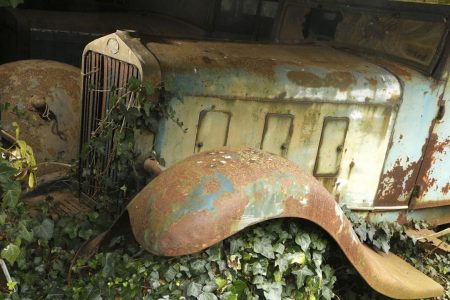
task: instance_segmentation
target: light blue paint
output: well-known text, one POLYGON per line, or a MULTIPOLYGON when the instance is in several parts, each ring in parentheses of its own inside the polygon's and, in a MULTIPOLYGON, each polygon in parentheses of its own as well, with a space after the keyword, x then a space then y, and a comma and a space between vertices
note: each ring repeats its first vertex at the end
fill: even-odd
MULTIPOLYGON (((443 90, 443 86, 440 86, 433 90, 432 88, 433 82, 431 78, 428 78, 414 71, 413 78, 405 84, 403 95, 403 101, 399 110, 394 128, 392 140, 392 145, 387 154, 383 170, 383 174, 387 174, 399 163, 405 170, 409 165, 421 161, 423 146, 426 142, 429 135, 430 126, 438 111, 438 99, 443 90)), ((405 190, 403 194, 399 196, 398 200, 399 204, 406 204, 410 197, 411 189, 405 190)), ((409 177, 397 178, 394 180, 402 180, 404 188, 409 177)))
POLYGON ((307 205, 308 200, 304 201, 309 193, 309 188, 301 184, 297 183, 297 177, 290 173, 275 173, 271 179, 261 179, 251 183, 241 189, 248 198, 248 202, 241 217, 232 224, 232 231, 238 231, 248 226, 270 218, 276 217, 280 215, 284 212, 284 205, 286 200, 290 198, 296 199, 301 205, 307 205), (290 180, 288 185, 285 181, 283 184, 282 181, 290 180))
POLYGON ((159 129, 155 139, 155 143, 154 148, 157 154, 161 155, 163 147, 163 143, 165 136, 166 124, 167 120, 163 120, 159 122, 159 129))
POLYGON ((186 215, 190 215, 205 210, 214 211, 215 207, 214 206, 215 202, 225 194, 234 192, 234 187, 232 181, 223 174, 219 172, 217 172, 210 176, 203 176, 200 181, 191 191, 184 202, 175 204, 172 207, 173 210, 166 220, 164 227, 170 226, 172 224, 177 220, 186 215), (205 190, 206 185, 211 182, 218 182, 219 186, 218 190, 214 192, 208 193, 205 190))
MULTIPOLYGON (((182 91, 185 95, 196 96, 227 97, 238 97, 242 99, 251 98, 260 99, 293 100, 297 101, 308 100, 314 100, 332 102, 366 102, 392 105, 391 101, 400 97, 400 85, 396 77, 384 69, 369 63, 359 65, 350 70, 345 62, 340 65, 332 64, 336 68, 324 67, 319 67, 310 62, 305 62, 305 64, 291 63, 280 64, 273 67, 274 75, 261 73, 250 69, 231 67, 218 70, 204 66, 166 75, 174 80, 170 92, 182 91), (354 77, 355 82, 349 85, 347 91, 340 91, 338 87, 332 85, 316 87, 300 86, 287 77, 290 72, 300 72, 310 73, 323 79, 329 74, 336 72, 347 72, 354 77), (369 78, 378 81, 376 86, 369 84, 369 78)), ((266 66, 269 71, 271 66, 266 66)))
MULTIPOLYGON (((233 184, 229 179, 225 177, 222 173, 217 172, 211 177, 203 177, 201 181, 192 191, 187 198, 186 205, 186 212, 191 213, 206 209, 210 211, 214 210, 214 202, 224 194, 226 193, 230 193, 234 191, 233 184), (205 192, 205 187, 209 182, 218 180, 220 186, 218 191, 207 194, 205 192)), ((181 209, 182 212, 185 209, 181 209)))
MULTIPOLYGON (((422 196, 421 201, 425 202, 428 201, 449 201, 450 195, 443 192, 443 188, 450 183, 450 147, 449 143, 450 137, 450 112, 446 112, 444 115, 442 120, 436 122, 433 133, 437 135, 437 143, 447 145, 442 150, 442 152, 435 151, 433 155, 434 160, 432 165, 428 172, 429 178, 433 178, 434 180, 431 187, 422 196)), ((447 111, 450 107, 450 83, 448 81, 443 98, 447 111)))

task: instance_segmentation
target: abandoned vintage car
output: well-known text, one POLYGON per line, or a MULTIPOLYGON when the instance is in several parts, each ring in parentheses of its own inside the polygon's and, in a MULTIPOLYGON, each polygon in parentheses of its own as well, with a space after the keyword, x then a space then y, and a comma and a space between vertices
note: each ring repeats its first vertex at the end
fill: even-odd
MULTIPOLYGON (((371 286, 389 296, 397 298, 416 298, 437 295, 443 290, 409 268, 398 258, 377 254, 359 243, 337 203, 363 213, 372 219, 405 222, 412 219, 444 224, 450 221, 450 177, 447 153, 450 147, 450 119, 444 110, 450 94, 448 25, 442 16, 395 14, 341 8, 334 10, 313 8, 294 2, 285 2, 281 12, 277 40, 291 44, 265 44, 152 38, 135 32, 118 31, 87 44, 83 54, 81 144, 86 143, 105 114, 118 88, 124 90, 131 77, 156 84, 172 82, 160 90, 160 97, 166 97, 188 130, 184 132, 171 120, 161 120, 158 131, 143 133, 136 146, 142 158, 149 157, 154 150, 169 167, 132 200, 128 207, 134 235, 144 248, 159 255, 183 255, 201 250, 248 226, 268 219, 290 216, 305 218, 319 224, 334 237, 352 263, 371 286), (329 22, 325 31, 316 26, 319 22, 329 22), (294 27, 292 18, 305 21, 294 27), (181 90, 183 101, 175 99, 181 90), (321 187, 311 175, 326 188, 321 187)), ((101 160, 85 160, 80 162, 86 168, 103 168, 101 160)))
MULTIPOLYGON (((167 169, 147 185, 127 206, 134 236, 145 249, 159 255, 184 255, 202 250, 250 225, 274 218, 299 217, 315 222, 332 236, 361 275, 377 291, 394 298, 420 298, 437 296, 443 292, 442 287, 394 255, 376 253, 360 242, 339 206, 344 205, 370 219, 405 223, 411 220, 425 220, 436 225, 450 224, 450 118, 446 110, 450 96, 450 42, 446 15, 432 12, 402 12, 336 4, 323 7, 314 2, 281 1, 273 13, 269 8, 266 12, 273 18, 270 29, 271 44, 157 37, 132 31, 118 31, 95 40, 86 46, 82 58, 80 145, 86 144, 107 113, 117 92, 132 99, 133 93, 125 93, 129 81, 134 78, 161 86, 154 101, 167 100, 187 129, 183 132, 173 120, 161 120, 155 132, 142 132, 135 146, 141 164, 156 151, 167 169)), ((81 168, 93 171, 110 167, 104 160, 89 156, 80 160, 81 168)), ((225 11, 235 9, 231 1, 220 1, 219 8, 225 11)), ((91 193, 92 181, 82 185, 86 194, 91 193)), ((105 143, 105 156, 112 155, 111 143, 105 143)), ((255 12, 264 11, 259 5, 255 12)))

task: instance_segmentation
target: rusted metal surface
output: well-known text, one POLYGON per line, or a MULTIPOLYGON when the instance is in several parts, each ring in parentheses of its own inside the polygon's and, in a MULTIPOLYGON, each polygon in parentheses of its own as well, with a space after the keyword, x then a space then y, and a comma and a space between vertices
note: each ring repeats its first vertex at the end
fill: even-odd
MULTIPOLYGON (((172 121, 162 121, 153 146, 168 167, 194 153, 225 145, 234 147, 247 146, 265 149, 289 158, 311 174, 316 166, 324 162, 328 169, 315 173, 321 182, 341 204, 357 209, 392 207, 406 209, 415 190, 422 162, 433 122, 439 110, 438 100, 443 91, 443 81, 428 77, 408 67, 383 59, 367 60, 325 46, 273 45, 249 45, 234 43, 169 40, 157 41, 143 37, 137 39, 124 32, 118 32, 97 40, 86 47, 85 53, 93 51, 135 64, 144 80, 167 83, 165 97, 182 94, 183 104, 175 96, 169 101, 187 130, 186 134, 172 121), (265 141, 266 132, 275 130, 267 118, 274 115, 292 116, 292 123, 286 122, 285 128, 276 128, 282 136, 286 135, 285 143, 280 142, 281 136, 269 143, 265 141), (340 131, 334 127, 331 135, 327 133, 326 119, 341 120, 348 119, 348 126, 340 131), (107 46, 109 39, 116 39, 120 45, 118 53, 112 53, 107 46), (320 136, 332 136, 323 142, 320 136), (339 144, 336 135, 343 136, 339 144)), ((448 193, 450 186, 446 176, 433 176, 444 179, 439 184, 439 194, 448 193)), ((449 204, 440 199, 412 207, 426 207, 449 204)))
POLYGON ((168 169, 155 179, 134 198, 127 207, 134 234, 139 243, 147 250, 158 255, 172 256, 190 254, 204 249, 249 226, 269 219, 285 217, 296 217, 309 220, 319 225, 332 236, 361 275, 374 289, 388 296, 402 299, 432 297, 440 295, 443 291, 442 287, 393 254, 378 254, 361 243, 341 209, 330 194, 311 176, 300 170, 294 163, 275 155, 249 148, 236 149, 220 148, 201 153, 188 158, 168 169))
POLYGON ((439 206, 450 205, 450 174, 449 170, 450 152, 450 114, 444 110, 449 107, 450 99, 450 81, 449 76, 450 58, 447 64, 447 68, 442 78, 442 82, 446 83, 437 103, 437 109, 435 117, 430 127, 428 141, 420 168, 416 185, 418 190, 416 195, 412 198, 411 207, 415 208, 439 206))
POLYGON ((401 91, 398 80, 389 72, 356 56, 324 46, 313 46, 253 44, 250 46, 240 43, 175 41, 165 42, 149 42, 145 45, 159 60, 166 80, 175 80, 168 91, 181 91, 187 96, 220 97, 230 99, 268 101, 276 102, 283 101, 318 101, 336 103, 360 103, 388 105, 393 106, 400 100, 401 91))
POLYGON ((318 157, 319 146, 325 118, 348 118, 348 126, 343 128, 341 145, 323 140, 320 150, 324 155, 331 152, 336 153, 331 177, 321 177, 322 181, 340 202, 357 207, 372 207, 374 198, 402 92, 399 80, 387 70, 356 56, 324 46, 267 45, 212 42, 169 40, 157 41, 143 37, 139 40, 123 32, 118 32, 97 40, 86 47, 85 54, 94 51, 103 55, 128 62, 136 66, 144 79, 155 83, 166 82, 166 97, 173 95, 183 95, 183 104, 174 97, 169 99, 176 114, 188 129, 185 134, 173 121, 162 121, 155 142, 155 149, 169 166, 194 153, 225 145, 234 147, 247 146, 265 149, 280 154, 293 161, 312 174, 318 157), (293 122, 267 122, 267 117, 276 115, 289 116, 293 122), (111 39, 116 39, 119 45, 118 53, 112 53, 107 45, 111 39), (284 136, 275 138, 275 130, 284 136), (278 128, 279 123, 290 128, 278 128))
MULTIPOLYGON (((403 101, 398 112, 397 118, 392 138, 383 169, 375 202, 375 207, 380 206, 390 206, 409 205, 409 202, 415 190, 421 166, 426 159, 425 155, 430 139, 439 107, 439 100, 442 96, 445 86, 443 81, 424 76, 417 72, 411 69, 383 61, 380 61, 382 65, 396 73, 403 83, 404 88, 402 97, 403 101)), ((444 170, 441 170, 441 175, 443 179, 447 177, 444 170)))
POLYGON ((440 252, 438 253, 445 254, 450 253, 450 245, 443 240, 440 240, 439 237, 444 237, 450 235, 450 228, 445 229, 440 232, 435 232, 431 230, 427 229, 422 229, 418 230, 412 229, 408 229, 404 232, 410 237, 413 238, 419 242, 421 246, 425 248, 430 250, 440 252))
MULTIPOLYGON (((1 118, 3 129, 12 136, 15 136, 15 129, 11 123, 16 121, 20 128, 20 138, 26 141, 33 149, 37 163, 50 162, 59 162, 70 163, 78 157, 81 107, 80 102, 80 87, 79 83, 80 69, 58 62, 42 60, 27 60, 0 65, 0 103, 11 103, 11 109, 15 106, 27 117, 19 118, 10 110, 2 113, 1 118)), ((42 164, 38 168, 38 175, 42 175, 67 170, 66 165, 42 164)))
POLYGON ((144 161, 144 165, 143 167, 146 172, 150 175, 155 177, 159 175, 163 172, 163 167, 155 160, 149 158, 144 161))
POLYGON ((410 210, 406 210, 406 208, 397 208, 393 207, 389 210, 385 211, 374 210, 368 211, 353 211, 359 214, 366 218, 370 222, 376 223, 385 222, 392 223, 397 222, 397 223, 405 225, 412 222, 419 222, 424 221, 433 226, 436 226, 450 223, 450 206, 448 205, 446 206, 434 207, 419 209, 410 210))

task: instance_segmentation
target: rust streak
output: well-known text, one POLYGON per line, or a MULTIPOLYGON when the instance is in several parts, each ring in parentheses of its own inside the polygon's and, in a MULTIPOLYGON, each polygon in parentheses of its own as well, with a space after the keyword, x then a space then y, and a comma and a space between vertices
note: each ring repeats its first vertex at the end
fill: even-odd
POLYGON ((320 77, 310 72, 300 71, 290 71, 287 75, 290 80, 300 86, 315 88, 319 88, 324 87, 331 86, 335 87, 341 91, 345 91, 351 87, 349 86, 356 84, 356 80, 353 75, 349 72, 333 72, 329 73, 323 78, 320 77))

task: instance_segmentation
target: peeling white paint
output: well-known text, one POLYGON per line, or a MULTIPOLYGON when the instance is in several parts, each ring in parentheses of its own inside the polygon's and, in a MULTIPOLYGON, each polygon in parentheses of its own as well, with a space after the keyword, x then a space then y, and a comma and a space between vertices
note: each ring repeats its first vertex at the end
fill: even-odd
POLYGON ((344 227, 344 214, 342 210, 336 202, 335 207, 335 212, 338 217, 340 221, 340 225, 339 227, 338 234, 341 233, 344 227))
POLYGON ((353 120, 359 120, 363 118, 363 115, 361 111, 359 110, 353 110, 350 115, 350 118, 353 120))

